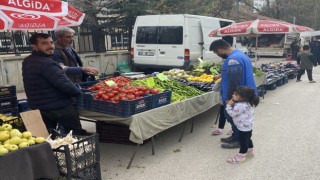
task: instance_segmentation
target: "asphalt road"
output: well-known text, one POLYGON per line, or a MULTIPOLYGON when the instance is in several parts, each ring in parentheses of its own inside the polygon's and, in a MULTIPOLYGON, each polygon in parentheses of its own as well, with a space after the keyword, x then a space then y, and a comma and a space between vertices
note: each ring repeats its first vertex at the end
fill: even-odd
MULTIPOLYGON (((220 148, 220 138, 228 136, 225 134, 231 127, 227 124, 223 135, 217 136, 212 136, 211 133, 214 129, 214 121, 218 111, 218 106, 214 107, 207 111, 196 117, 193 133, 190 133, 190 121, 187 127, 187 130, 181 142, 178 141, 183 125, 178 125, 159 134, 155 137, 155 155, 151 155, 151 143, 149 142, 140 147, 130 169, 125 169, 134 150, 135 146, 127 145, 104 143, 100 143, 101 151, 101 167, 103 179, 136 180, 209 180, 213 179, 232 180, 301 180, 299 179, 315 180, 320 179, 320 162, 319 164, 320 152, 319 134, 320 124, 319 120, 320 114, 319 108, 320 102, 319 94, 320 84, 320 67, 314 68, 314 78, 318 83, 310 84, 305 74, 302 78, 302 82, 296 82, 292 79, 286 84, 272 91, 268 91, 264 98, 256 109, 255 124, 253 134, 253 139, 255 147, 255 156, 241 164, 233 165, 226 163, 226 159, 238 152, 238 149, 228 150, 220 148)), ((258 64, 271 62, 278 61, 282 59, 269 59, 259 59, 258 64)), ((93 131, 95 127, 93 123, 84 123, 84 127, 93 131)))

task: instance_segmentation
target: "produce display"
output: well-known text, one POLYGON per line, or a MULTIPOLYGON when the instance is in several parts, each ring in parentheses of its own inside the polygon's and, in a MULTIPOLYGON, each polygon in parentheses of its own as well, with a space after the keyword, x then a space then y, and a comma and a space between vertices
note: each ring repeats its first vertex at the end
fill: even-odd
POLYGON ((254 76, 259 77, 263 76, 265 74, 262 69, 254 67, 253 68, 254 76))
POLYGON ((28 131, 21 132, 17 129, 13 129, 11 125, 9 124, 3 124, 0 128, 0 155, 3 155, 16 150, 26 147, 36 144, 39 144, 45 142, 45 138, 41 137, 32 137, 32 133, 28 131))
MULTIPOLYGON (((186 85, 182 84, 179 82, 175 80, 171 80, 161 81, 159 78, 155 77, 154 78, 154 82, 155 84, 153 88, 160 90, 161 92, 165 90, 170 90, 172 91, 171 102, 175 102, 185 100, 185 99, 200 95, 204 93, 204 92, 197 89, 193 87, 186 85)), ((147 81, 145 80, 136 80, 132 82, 132 84, 137 85, 142 85, 146 86, 147 85, 147 81)))
POLYGON ((131 81, 130 79, 123 77, 113 77, 115 78, 110 78, 105 80, 90 87, 86 89, 89 90, 95 90, 96 92, 94 97, 99 100, 110 101, 114 103, 118 103, 122 100, 131 100, 138 99, 144 96, 145 95, 153 94, 157 94, 161 91, 157 90, 159 89, 149 88, 145 86, 134 86, 130 85, 131 81))

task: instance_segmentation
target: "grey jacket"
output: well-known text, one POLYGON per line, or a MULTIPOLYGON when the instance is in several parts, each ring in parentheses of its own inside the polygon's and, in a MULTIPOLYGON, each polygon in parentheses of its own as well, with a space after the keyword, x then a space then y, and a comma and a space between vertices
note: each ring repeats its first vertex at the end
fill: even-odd
POLYGON ((312 53, 308 52, 303 52, 299 54, 297 59, 297 63, 300 65, 300 69, 312 69, 314 65, 315 67, 317 64, 317 62, 314 57, 312 53))

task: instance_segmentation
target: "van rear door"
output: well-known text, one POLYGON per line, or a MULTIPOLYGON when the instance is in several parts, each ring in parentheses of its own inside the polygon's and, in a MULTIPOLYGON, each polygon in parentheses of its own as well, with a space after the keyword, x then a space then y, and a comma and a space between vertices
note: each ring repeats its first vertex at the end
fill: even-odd
POLYGON ((163 66, 183 66, 184 62, 184 46, 183 44, 184 18, 182 15, 176 16, 172 16, 168 15, 170 16, 160 16, 159 20, 158 37, 158 47, 157 51, 158 59, 158 65, 163 66), (170 18, 170 20, 167 19, 170 18))
POLYGON ((222 38, 216 37, 208 37, 209 33, 215 29, 221 28, 220 27, 219 21, 218 19, 210 18, 203 17, 202 19, 201 17, 201 26, 203 38, 203 48, 202 52, 203 60, 207 60, 220 59, 220 60, 222 59, 215 54, 209 49, 211 44, 214 40, 220 39, 222 38))
MULTIPOLYGON (((201 25, 203 36, 203 59, 206 60, 221 60, 221 58, 219 57, 211 51, 210 50, 210 46, 213 41, 219 39, 221 39, 221 37, 213 37, 209 37, 210 32, 216 29, 224 27, 229 25, 233 23, 233 21, 227 21, 223 19, 206 17, 202 17, 204 18, 201 18, 201 25)), ((235 38, 230 36, 226 36, 228 37, 222 37, 222 38, 228 42, 234 47, 235 43, 235 38)))
POLYGON ((134 56, 134 60, 136 64, 155 65, 158 63, 157 60, 157 51, 158 47, 157 42, 158 26, 139 26, 137 27, 136 36, 136 40, 134 49, 135 53, 134 56))

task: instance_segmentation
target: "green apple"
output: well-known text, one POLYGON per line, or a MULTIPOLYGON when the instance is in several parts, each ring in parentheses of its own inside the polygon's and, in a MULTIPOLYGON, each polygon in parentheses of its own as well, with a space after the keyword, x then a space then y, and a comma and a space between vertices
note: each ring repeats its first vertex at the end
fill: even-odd
POLYGON ((35 137, 31 137, 29 138, 27 139, 29 140, 35 140, 35 137))
POLYGON ((35 140, 31 139, 28 140, 29 145, 34 145, 35 144, 35 140))
POLYGON ((16 137, 11 138, 10 140, 10 144, 19 145, 22 141, 22 139, 21 138, 16 136, 16 137))
POLYGON ((18 147, 21 148, 28 147, 29 145, 29 143, 27 142, 23 142, 19 144, 18 147))
POLYGON ((45 138, 43 137, 36 137, 35 139, 35 143, 38 144, 45 142, 45 138))
POLYGON ((0 134, 0 141, 5 141, 9 139, 10 137, 10 135, 8 131, 1 131, 0 134))
POLYGON ((28 131, 26 131, 22 133, 22 137, 27 139, 31 137, 32 137, 32 133, 28 131))
POLYGON ((28 139, 24 138, 21 138, 21 142, 28 142, 28 139))
POLYGON ((8 149, 4 147, 0 147, 0 156, 1 156, 9 152, 9 150, 8 149))
POLYGON ((22 133, 17 129, 12 129, 10 132, 10 136, 11 138, 16 137, 22 138, 22 133))
POLYGON ((10 144, 10 139, 9 139, 5 141, 4 140, 3 145, 8 144, 10 144))
POLYGON ((12 130, 12 126, 9 124, 3 124, 2 126, 2 130, 7 131, 11 131, 12 130))
POLYGON ((18 146, 14 144, 10 144, 12 145, 9 145, 7 149, 10 151, 13 151, 18 150, 18 146))
POLYGON ((11 144, 9 143, 6 144, 4 144, 4 147, 8 149, 10 145, 11 147, 11 144))

